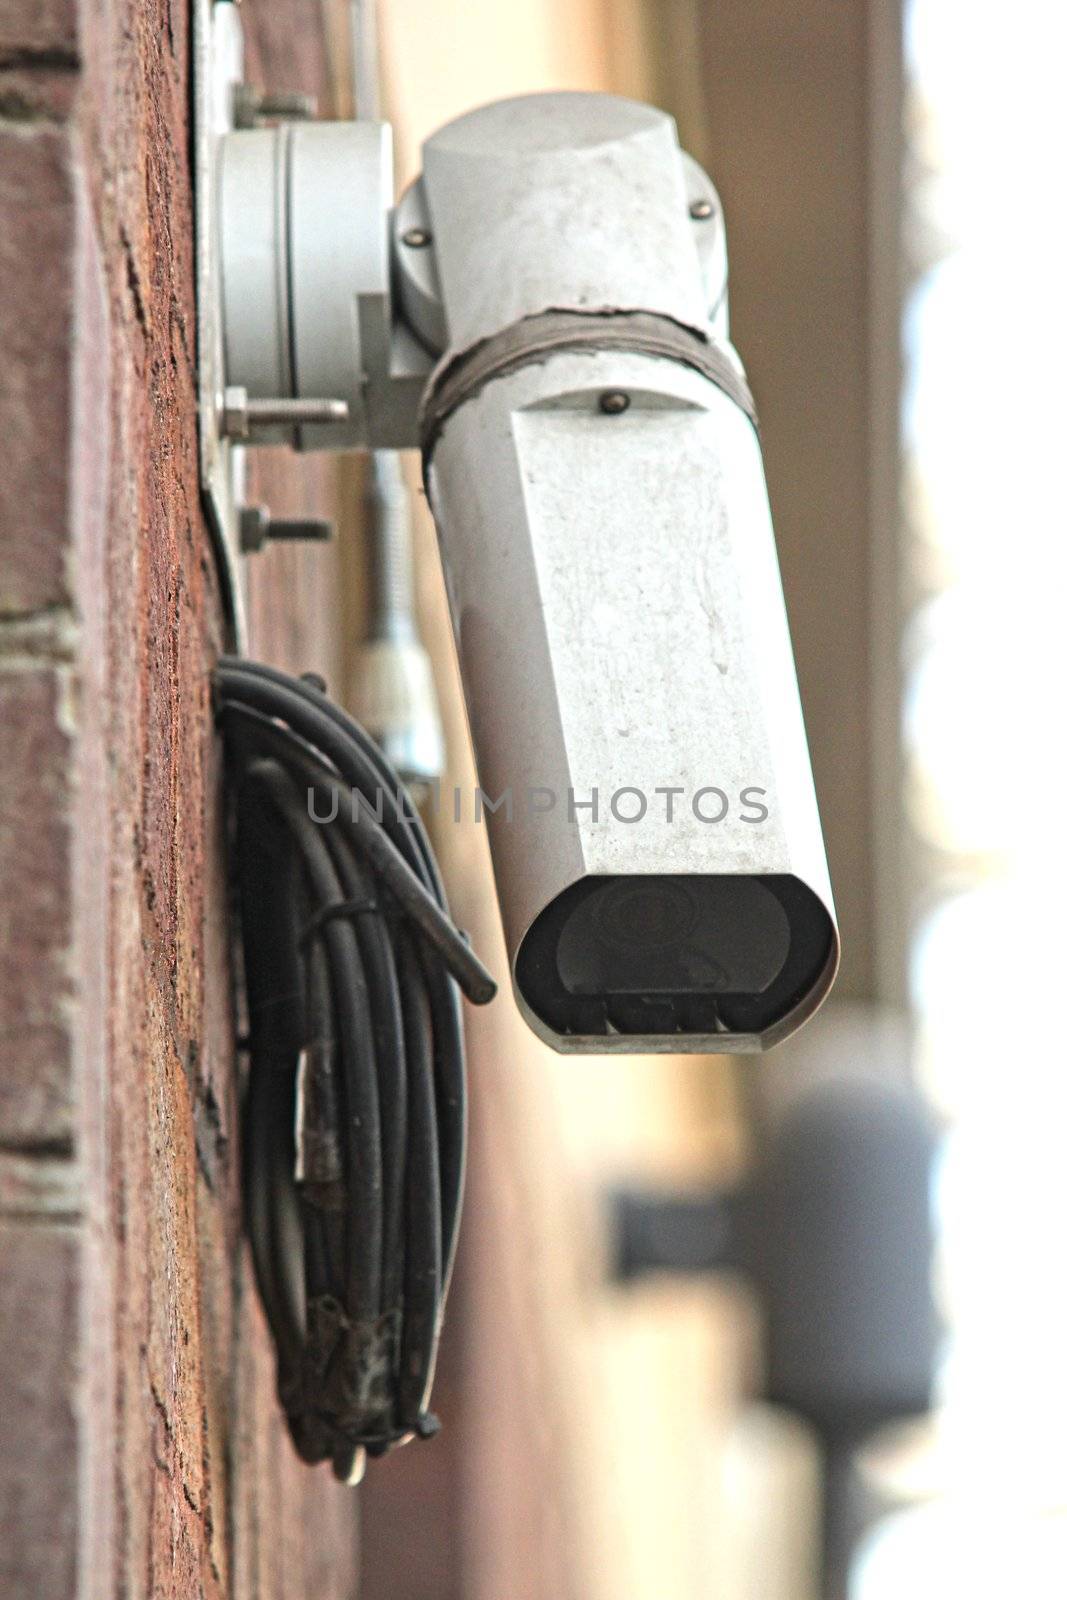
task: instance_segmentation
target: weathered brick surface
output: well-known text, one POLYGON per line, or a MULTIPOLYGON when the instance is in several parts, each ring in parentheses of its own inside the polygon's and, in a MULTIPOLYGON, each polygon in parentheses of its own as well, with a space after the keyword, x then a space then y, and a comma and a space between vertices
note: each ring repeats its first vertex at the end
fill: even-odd
MULTIPOLYGON (((3 470, 0 474, 0 616, 10 616, 64 604, 69 598, 64 535, 67 512, 66 442, 70 412, 71 287, 74 222, 68 130, 39 120, 0 123, 0 349, 3 353, 3 376, 0 385, 0 437, 3 441, 3 470)), ((22 73, 13 87, 0 73, 0 116, 4 116, 4 96, 18 93, 22 106, 33 104, 22 73)))
POLYGON ((44 62, 56 59, 71 61, 76 55, 78 11, 76 0, 33 0, 32 4, 23 0, 0 0, 0 64, 43 58, 44 62))
POLYGON ((77 1459, 69 1447, 75 1433, 74 1401, 78 1342, 78 1257, 76 1229, 66 1223, 21 1225, 0 1214, 0 1370, 3 1374, 3 1450, 0 1454, 0 1593, 7 1598, 69 1596, 75 1594, 77 1510, 77 1459))
MULTIPOLYGON (((191 1596, 350 1597, 355 1591, 354 1495, 296 1462, 274 1401, 272 1360, 240 1233, 237 1069, 232 1044, 219 761, 210 719, 209 668, 223 640, 216 576, 197 483, 188 5, 181 0, 0 0, 0 590, 0 1370, 0 1591, 6 1598, 191 1596)), ((336 584, 331 553, 277 551, 264 555, 253 580, 254 649, 265 657, 333 673, 336 584)), ((286 41, 289 86, 327 90, 320 6, 261 2, 247 11, 255 62, 260 29, 272 67, 286 41)), ((332 468, 275 458, 256 472, 265 499, 330 508, 332 468)))
POLYGON ((69 904, 66 886, 69 858, 68 790, 72 743, 66 722, 70 669, 0 655, 0 885, 0 1142, 9 1147, 67 1144, 72 1134, 69 1025, 70 983, 65 954, 69 940, 69 904))

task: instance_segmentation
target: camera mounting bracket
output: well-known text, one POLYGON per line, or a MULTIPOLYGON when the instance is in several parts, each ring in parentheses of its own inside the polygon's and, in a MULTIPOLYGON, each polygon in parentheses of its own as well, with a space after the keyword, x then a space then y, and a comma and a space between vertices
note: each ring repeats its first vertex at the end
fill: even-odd
MULTIPOLYGON (((451 343, 426 175, 415 180, 394 206, 391 129, 382 122, 315 122, 306 96, 257 93, 245 83, 242 26, 235 0, 194 0, 195 180, 200 473, 235 644, 243 637, 243 556, 270 537, 319 537, 321 523, 271 524, 262 508, 244 506, 245 452, 251 446, 287 444, 300 449, 404 449, 419 445, 419 407, 435 364, 451 343)), ((725 234, 717 194, 697 162, 679 152, 685 203, 704 292, 700 313, 720 337, 727 337, 725 234)), ((591 223, 594 257, 611 251, 612 226, 591 223)), ((556 178, 572 152, 555 151, 556 178)), ((451 218, 444 223, 455 256, 456 233, 451 218)))

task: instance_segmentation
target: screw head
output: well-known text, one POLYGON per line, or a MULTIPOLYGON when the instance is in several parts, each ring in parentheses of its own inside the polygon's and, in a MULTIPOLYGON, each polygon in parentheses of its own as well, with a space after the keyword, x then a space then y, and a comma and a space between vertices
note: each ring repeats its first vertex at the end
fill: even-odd
POLYGON ((242 552, 248 554, 261 550, 269 537, 270 511, 265 505, 247 505, 240 508, 239 515, 239 541, 242 552))
POLYGON ((402 243, 411 249, 421 249, 429 247, 432 242, 432 234, 426 229, 419 227, 413 227, 406 230, 402 236, 402 243))
POLYGON ((714 213, 714 207, 711 201, 705 198, 701 198, 692 202, 689 207, 689 215, 694 220, 708 220, 714 213))
POLYGON ((606 415, 618 415, 624 412, 630 407, 630 396, 622 391, 606 391, 599 396, 599 409, 606 415))
POLYGON ((222 436, 233 439, 247 439, 249 435, 248 398, 246 389, 240 386, 227 386, 222 394, 219 410, 219 426, 222 436))

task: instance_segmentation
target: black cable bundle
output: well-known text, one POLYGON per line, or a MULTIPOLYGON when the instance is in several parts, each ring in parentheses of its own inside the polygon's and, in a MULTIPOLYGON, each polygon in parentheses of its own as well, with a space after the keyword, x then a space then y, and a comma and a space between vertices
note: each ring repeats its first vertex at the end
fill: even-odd
POLYGON ((241 659, 223 658, 215 676, 216 709, 224 737, 241 926, 250 1061, 245 1110, 245 1212, 259 1288, 277 1347, 279 1393, 297 1449, 307 1462, 331 1460, 336 1476, 351 1480, 364 1459, 438 1427, 426 1409, 457 1233, 465 1155, 465 1076, 458 986, 475 1004, 490 1001, 496 986, 450 921, 437 868, 417 811, 378 748, 311 678, 301 680, 241 659))

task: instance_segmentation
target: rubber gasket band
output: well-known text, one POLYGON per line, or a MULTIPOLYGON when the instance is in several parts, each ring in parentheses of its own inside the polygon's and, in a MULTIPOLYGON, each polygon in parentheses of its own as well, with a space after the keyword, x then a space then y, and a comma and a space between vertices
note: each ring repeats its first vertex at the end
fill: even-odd
POLYGON ((674 361, 701 373, 729 397, 758 428, 755 403, 743 375, 728 348, 709 337, 666 316, 654 313, 614 311, 590 313, 556 310, 525 318, 445 362, 432 377, 420 408, 419 427, 425 473, 434 447, 449 416, 490 382, 558 354, 614 351, 674 361))

